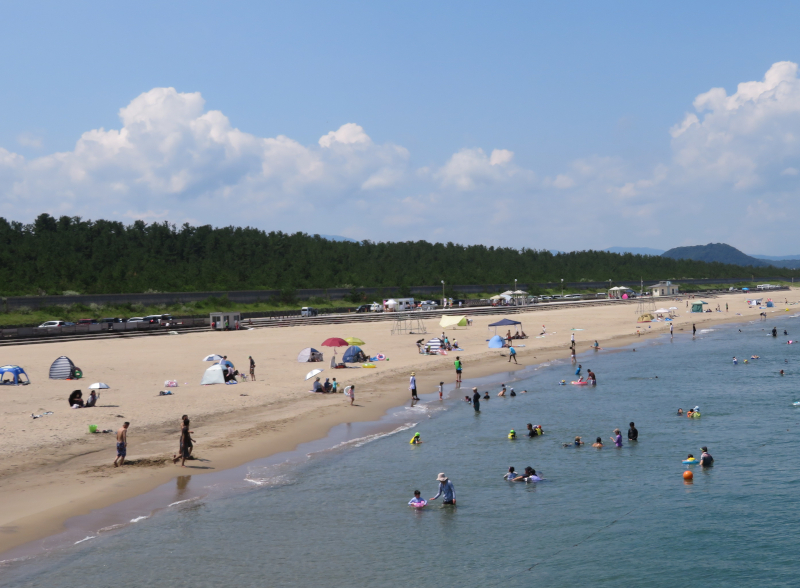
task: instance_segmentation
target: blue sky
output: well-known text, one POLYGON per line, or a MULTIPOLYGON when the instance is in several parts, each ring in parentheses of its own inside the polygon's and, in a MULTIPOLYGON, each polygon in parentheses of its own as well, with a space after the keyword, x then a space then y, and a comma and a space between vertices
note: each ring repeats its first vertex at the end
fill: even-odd
POLYGON ((414 2, 171 3, 29 2, 0 8, 0 47, 3 51, 0 132, 0 215, 27 222, 43 211, 91 218, 252 225, 268 230, 305 231, 376 240, 420 239, 568 250, 623 245, 663 248, 722 240, 751 253, 781 254, 795 233, 800 155, 800 83, 791 65, 800 62, 796 31, 800 4, 715 2, 669 6, 652 3, 414 2), (766 85, 737 94, 737 85, 748 81, 766 85), (724 88, 727 103, 717 93, 695 102, 714 88, 724 88))

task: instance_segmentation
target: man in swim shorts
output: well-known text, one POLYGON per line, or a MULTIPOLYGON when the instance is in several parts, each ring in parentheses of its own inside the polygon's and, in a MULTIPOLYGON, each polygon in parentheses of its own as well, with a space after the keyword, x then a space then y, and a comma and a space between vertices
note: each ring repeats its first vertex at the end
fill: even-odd
POLYGON ((255 363, 252 357, 253 356, 249 356, 249 369, 251 380, 251 381, 255 381, 255 363))
POLYGON ((122 466, 126 457, 127 445, 127 431, 130 424, 129 422, 125 422, 120 429, 118 429, 116 436, 116 442, 117 456, 114 462, 114 467, 122 466))

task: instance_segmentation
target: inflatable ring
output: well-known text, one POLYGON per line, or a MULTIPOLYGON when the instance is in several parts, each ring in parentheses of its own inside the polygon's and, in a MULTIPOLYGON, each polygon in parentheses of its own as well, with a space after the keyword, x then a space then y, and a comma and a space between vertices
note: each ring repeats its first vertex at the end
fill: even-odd
POLYGON ((362 365, 363 368, 375 368, 376 366, 376 365, 371 363, 367 363, 362 365))
POLYGON ((410 505, 414 508, 422 508, 426 506, 427 505, 427 501, 423 500, 422 502, 418 502, 410 505))
POLYGON ((571 384, 574 385, 588 385, 588 381, 582 381, 584 382, 578 381, 572 381, 571 384))
POLYGON ((382 361, 386 359, 386 356, 383 354, 377 354, 376 358, 378 361, 382 361))
POLYGON ((692 460, 683 460, 682 463, 685 464, 692 465, 701 463, 700 462, 700 461, 696 459, 692 460))

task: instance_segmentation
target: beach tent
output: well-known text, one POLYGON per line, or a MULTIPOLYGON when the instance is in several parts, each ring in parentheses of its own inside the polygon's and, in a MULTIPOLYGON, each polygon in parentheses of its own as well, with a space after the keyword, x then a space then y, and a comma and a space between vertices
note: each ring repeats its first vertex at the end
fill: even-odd
POLYGON ((9 385, 26 385, 30 383, 28 376, 25 372, 24 369, 19 366, 11 365, 8 365, 0 367, 0 384, 9 385), (20 377, 24 375, 24 382, 20 377), (8 373, 8 379, 6 376, 8 373))
POLYGON ((773 301, 769 300, 766 304, 766 307, 770 308, 774 307, 774 305, 773 301))
POLYGON ((201 385, 220 384, 225 384, 225 380, 223 370, 223 366, 219 364, 215 364, 208 368, 205 372, 201 381, 201 385))
POLYGON ((442 341, 438 338, 433 338, 426 343, 423 347, 428 348, 429 346, 431 353, 438 353, 441 347, 442 341))
POLYGON ((441 318, 439 325, 444 328, 450 327, 463 326, 467 326, 467 320, 466 316, 452 316, 448 315, 441 318))
POLYGON ((498 321, 494 323, 488 324, 489 328, 495 327, 495 335, 497 331, 497 327, 514 326, 515 328, 515 332, 518 332, 521 322, 520 322, 505 318, 498 321))
POLYGON ((54 361, 50 368, 49 374, 49 378, 62 380, 73 379, 78 379, 83 376, 79 367, 78 369, 69 358, 65 356, 61 356, 54 361))
POLYGON ((701 314, 703 311, 703 305, 709 304, 703 301, 699 301, 697 302, 693 302, 691 308, 691 312, 694 313, 700 312, 701 314))
POLYGON ((641 323, 646 322, 650 322, 654 319, 653 315, 649 313, 644 313, 646 314, 641 315, 638 320, 637 322, 641 323))
POLYGON ((315 349, 313 348, 305 348, 298 354, 297 361, 302 363, 307 362, 318 362, 323 361, 323 354, 315 349))
POLYGON ((357 363, 356 357, 359 353, 363 353, 360 347, 356 346, 352 346, 347 348, 342 357, 342 361, 345 363, 357 363))
POLYGON ((498 335, 494 335, 489 341, 488 344, 488 348, 492 349, 499 348, 503 348, 504 344, 503 338, 498 335))

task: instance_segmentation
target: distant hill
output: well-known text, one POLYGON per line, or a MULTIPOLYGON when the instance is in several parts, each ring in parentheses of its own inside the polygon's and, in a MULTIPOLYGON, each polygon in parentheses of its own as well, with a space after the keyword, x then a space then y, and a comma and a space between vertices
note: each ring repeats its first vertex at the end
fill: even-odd
POLYGON ((800 254, 796 255, 771 256, 763 255, 752 255, 752 257, 759 259, 771 261, 800 261, 800 254))
POLYGON ((611 247, 604 250, 607 252, 621 254, 629 253, 634 254, 658 256, 664 254, 664 250, 646 247, 611 247))
POLYGON ((754 258, 729 245, 722 243, 710 243, 706 245, 688 246, 672 248, 661 255, 674 259, 687 259, 696 261, 713 262, 742 266, 763 267, 773 265, 766 261, 754 258))

